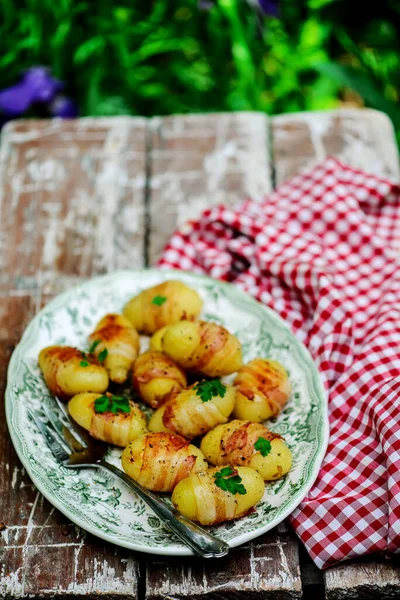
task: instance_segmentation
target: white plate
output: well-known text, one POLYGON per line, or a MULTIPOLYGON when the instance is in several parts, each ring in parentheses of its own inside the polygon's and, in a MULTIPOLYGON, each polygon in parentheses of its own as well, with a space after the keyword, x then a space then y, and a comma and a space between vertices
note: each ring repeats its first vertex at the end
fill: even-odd
MULTIPOLYGON (((273 483, 267 483, 265 493, 255 512, 238 520, 213 527, 212 531, 234 547, 257 537, 275 526, 291 513, 305 496, 315 480, 326 450, 328 439, 327 399, 318 372, 308 351, 293 335, 279 316, 234 287, 208 278, 177 271, 146 270, 119 272, 93 279, 60 295, 46 306, 29 324, 10 361, 6 394, 6 415, 11 438, 20 459, 37 488, 49 501, 73 522, 94 535, 120 546, 155 554, 177 556, 192 555, 190 551, 167 529, 145 504, 112 475, 98 470, 72 470, 63 468, 52 456, 43 439, 27 415, 27 407, 41 415, 42 403, 53 403, 37 365, 38 354, 43 347, 53 344, 65 344, 87 349, 87 337, 99 319, 107 312, 119 312, 128 299, 142 290, 168 279, 180 279, 197 290, 204 300, 203 319, 215 321, 223 325, 238 337, 242 343, 245 362, 259 356, 278 360, 288 370, 293 392, 282 414, 266 423, 270 428, 284 436, 293 454, 293 467, 287 476, 273 483)), ((108 459, 118 466, 121 451, 110 447, 108 459)))

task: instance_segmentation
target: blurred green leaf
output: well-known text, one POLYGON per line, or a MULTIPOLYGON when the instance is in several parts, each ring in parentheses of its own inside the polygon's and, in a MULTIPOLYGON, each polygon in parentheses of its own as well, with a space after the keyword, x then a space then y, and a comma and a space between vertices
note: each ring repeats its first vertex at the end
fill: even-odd
POLYGON ((333 63, 324 64, 314 66, 320 72, 332 77, 332 79, 340 83, 342 86, 349 87, 362 96, 371 107, 387 113, 393 121, 396 128, 400 126, 400 108, 393 103, 386 99, 381 90, 375 84, 371 77, 356 68, 333 63))

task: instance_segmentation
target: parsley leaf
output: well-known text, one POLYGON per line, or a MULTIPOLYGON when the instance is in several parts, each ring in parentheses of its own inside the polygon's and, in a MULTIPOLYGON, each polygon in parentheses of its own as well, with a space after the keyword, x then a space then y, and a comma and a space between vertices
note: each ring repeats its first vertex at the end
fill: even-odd
POLYGON ((98 357, 98 361, 99 359, 100 363, 103 363, 106 358, 107 358, 108 354, 108 350, 105 348, 99 353, 98 357))
POLYGON ((225 467, 218 472, 213 475, 217 487, 232 494, 233 495, 238 494, 243 495, 247 493, 246 489, 242 483, 242 479, 237 472, 238 471, 229 466, 225 467))
POLYGON ((152 299, 151 304, 153 304, 159 306, 161 306, 166 302, 167 298, 167 297, 157 295, 152 299))
POLYGON ((98 345, 101 343, 101 340, 94 340, 89 349, 89 353, 93 353, 98 345))
POLYGON ((255 442, 254 446, 255 450, 260 452, 263 457, 266 457, 271 451, 271 442, 265 438, 259 437, 257 441, 255 442))
POLYGON ((86 360, 82 360, 81 362, 80 360, 80 365, 81 367, 85 367, 89 366, 89 362, 86 360))
POLYGON ((100 413, 110 412, 116 414, 119 412, 130 413, 130 405, 128 399, 120 396, 113 396, 109 397, 104 394, 95 400, 94 404, 95 412, 100 413))
POLYGON ((204 402, 210 401, 213 397, 217 396, 224 397, 227 389, 225 385, 221 383, 221 381, 217 379, 207 381, 202 381, 196 384, 193 389, 197 392, 196 393, 201 399, 204 402))

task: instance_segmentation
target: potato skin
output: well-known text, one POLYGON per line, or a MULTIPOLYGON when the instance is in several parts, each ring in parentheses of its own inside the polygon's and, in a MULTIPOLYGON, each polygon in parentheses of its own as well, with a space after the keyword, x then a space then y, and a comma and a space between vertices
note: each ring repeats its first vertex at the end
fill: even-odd
POLYGON ((226 423, 233 409, 235 400, 235 391, 233 386, 227 385, 224 397, 214 396, 207 402, 202 401, 195 388, 195 384, 186 389, 176 394, 163 406, 154 413, 149 423, 149 427, 151 431, 156 431, 155 427, 162 425, 162 431, 173 431, 186 438, 191 439, 204 434, 217 425, 221 423, 226 423))
POLYGON ((233 383, 237 389, 235 406, 233 414, 235 418, 257 422, 261 422, 277 415, 286 403, 291 393, 291 385, 286 371, 282 365, 276 361, 267 359, 257 358, 244 365, 239 371, 233 383))
POLYGON ((141 333, 152 334, 162 327, 171 324, 176 323, 182 319, 190 319, 195 318, 200 314, 203 302, 197 292, 180 281, 171 280, 159 284, 143 291, 128 302, 123 309, 124 316, 129 320, 134 328, 141 333), (156 296, 167 299, 159 305, 153 301, 156 296))
POLYGON ((98 361, 94 356, 84 354, 76 348, 64 346, 49 346, 40 351, 38 362, 45 381, 51 393, 65 401, 76 394, 84 392, 97 392, 102 393, 108 388, 109 378, 106 370, 98 361), (90 364, 86 366, 81 366, 82 362, 90 364))
POLYGON ((167 328, 162 338, 162 346, 164 353, 182 367, 196 373, 212 377, 218 377, 235 372, 242 366, 242 358, 241 345, 238 339, 221 326, 211 322, 201 321, 192 322, 183 321, 167 328))
POLYGON ((200 447, 207 460, 214 465, 233 465, 250 467, 258 471, 264 480, 276 480, 286 474, 292 466, 292 454, 281 436, 268 430, 264 425, 248 421, 234 420, 229 423, 220 425, 208 433, 203 439, 200 447), (253 447, 260 437, 269 441, 271 445, 270 451, 265 457, 253 447))
POLYGON ((133 385, 144 401, 154 408, 157 408, 163 404, 170 395, 181 390, 187 385, 186 376, 183 370, 164 354, 156 351, 149 351, 139 356, 135 362, 133 372, 133 385))
POLYGON ((221 468, 215 467, 205 472, 191 475, 179 483, 175 488, 172 495, 172 501, 175 507, 181 514, 202 525, 213 525, 244 516, 249 510, 261 500, 265 490, 264 482, 261 476, 255 470, 245 467, 239 467, 235 469, 241 478, 246 491, 245 495, 233 494, 218 487, 215 482, 214 476, 221 468))
POLYGON ((94 407, 95 400, 101 396, 101 394, 89 393, 82 393, 75 396, 68 402, 68 410, 73 419, 81 426, 89 431, 90 435, 105 442, 118 446, 125 447, 133 440, 147 431, 146 420, 145 416, 139 408, 134 402, 130 401, 130 413, 119 412, 116 414, 110 412, 100 413, 96 413, 94 407))
POLYGON ((96 342, 93 352, 97 357, 105 350, 107 350, 107 355, 103 364, 109 375, 110 380, 117 383, 123 383, 127 380, 129 371, 139 352, 139 335, 126 318, 119 314, 111 313, 103 317, 97 325, 94 331, 89 337, 89 345, 91 346, 96 342))
POLYGON ((164 433, 148 433, 138 438, 126 447, 121 458, 123 470, 133 479, 148 489, 160 492, 171 492, 180 481, 191 474, 207 470, 208 465, 201 451, 186 440, 174 434, 164 433))
POLYGON ((150 350, 159 351, 157 352, 162 352, 162 339, 164 334, 168 327, 168 325, 165 326, 157 330, 152 336, 150 340, 150 350))

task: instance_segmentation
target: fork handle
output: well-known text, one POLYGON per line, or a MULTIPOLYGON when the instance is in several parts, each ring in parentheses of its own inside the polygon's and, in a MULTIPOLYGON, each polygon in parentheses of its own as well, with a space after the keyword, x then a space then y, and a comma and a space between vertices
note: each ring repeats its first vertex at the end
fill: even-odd
POLYGON ((178 511, 171 507, 160 498, 130 478, 122 471, 113 465, 102 460, 96 464, 100 467, 113 473, 125 482, 131 490, 133 490, 160 518, 167 527, 176 534, 178 538, 196 554, 204 558, 218 558, 227 555, 229 551, 229 545, 182 515, 178 511))

